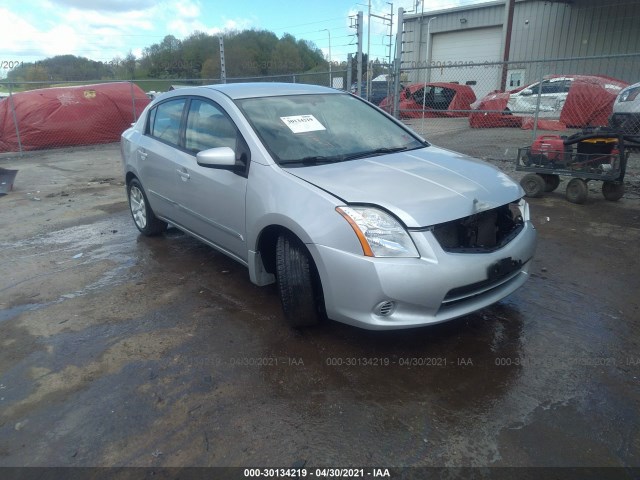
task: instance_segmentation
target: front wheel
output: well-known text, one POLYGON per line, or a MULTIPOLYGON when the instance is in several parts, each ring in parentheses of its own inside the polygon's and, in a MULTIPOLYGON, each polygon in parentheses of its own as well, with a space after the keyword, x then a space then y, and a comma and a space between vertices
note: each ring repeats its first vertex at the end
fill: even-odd
POLYGON ((546 187, 545 180, 541 176, 537 174, 530 173, 521 178, 520 184, 525 192, 526 196, 532 198, 541 197, 545 191, 546 187))
POLYGON ((303 243, 293 236, 283 234, 278 238, 276 246, 276 268, 278 289, 285 318, 292 327, 306 327, 316 325, 323 317, 321 310, 323 302, 321 285, 310 256, 303 243))
POLYGON ((558 187, 560 183, 560 179, 559 175, 551 174, 541 174, 541 176, 545 182, 545 192, 549 193, 555 191, 558 187))
POLYGON ((143 188, 138 180, 134 178, 127 185, 127 190, 130 209, 135 225, 141 233, 147 236, 152 236, 157 235, 167 228, 167 223, 158 219, 152 211, 143 188))
POLYGON ((588 188, 586 182, 580 178, 574 178, 567 183, 566 192, 566 197, 570 202, 578 204, 582 204, 586 201, 588 194, 588 188))
POLYGON ((613 182, 605 181, 602 186, 602 193, 606 200, 611 201, 616 201, 620 200, 623 196, 625 192, 625 188, 623 183, 617 183, 613 182))

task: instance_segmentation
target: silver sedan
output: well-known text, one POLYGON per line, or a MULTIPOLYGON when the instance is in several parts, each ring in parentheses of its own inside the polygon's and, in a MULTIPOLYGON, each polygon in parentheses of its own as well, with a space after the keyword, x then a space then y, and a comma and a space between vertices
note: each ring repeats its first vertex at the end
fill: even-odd
POLYGON ((294 327, 313 325, 326 318, 369 329, 397 329, 437 323, 459 317, 499 301, 525 283, 537 238, 520 186, 499 170, 483 162, 433 146, 387 114, 351 94, 315 85, 256 83, 186 88, 163 94, 150 103, 136 123, 122 135, 122 152, 130 209, 137 228, 145 235, 158 235, 171 224, 247 266, 251 282, 261 286, 277 282, 285 318, 294 327))

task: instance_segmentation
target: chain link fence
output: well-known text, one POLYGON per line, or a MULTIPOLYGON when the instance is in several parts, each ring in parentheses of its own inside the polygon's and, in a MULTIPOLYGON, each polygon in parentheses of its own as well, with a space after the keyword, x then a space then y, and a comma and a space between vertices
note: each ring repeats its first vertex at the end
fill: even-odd
MULTIPOLYGON (((640 54, 602 57, 508 62, 460 63, 440 62, 429 65, 402 65, 398 94, 394 95, 395 77, 390 73, 361 84, 362 96, 392 113, 396 101, 398 116, 409 126, 434 144, 481 158, 492 160, 515 160, 518 148, 531 144, 539 134, 569 135, 586 127, 605 126, 620 104, 614 104, 617 95, 623 87, 640 79, 640 54), (497 92, 501 84, 511 93, 497 92)), ((60 147, 117 142, 122 131, 135 121, 148 102, 159 93, 184 87, 220 83, 220 79, 141 79, 128 82, 37 83, 3 84, 5 98, 0 101, 0 154, 13 154, 60 147)), ((331 71, 256 77, 227 78, 225 82, 288 82, 332 86, 350 91, 355 82, 344 68, 331 71)), ((640 131, 640 111, 637 115, 625 113, 617 121, 630 131, 640 131)), ((622 108, 640 104, 639 96, 630 98, 622 108)), ((392 71, 388 64, 384 70, 392 71)))
MULTIPOLYGON (((630 96, 627 102, 616 102, 617 95, 627 86, 640 80, 640 54, 616 56, 509 62, 463 63, 439 62, 427 67, 420 65, 403 65, 401 76, 402 84, 397 100, 398 116, 409 126, 435 144, 481 158, 499 160, 515 159, 518 148, 531 144, 538 135, 569 135, 590 127, 607 127, 611 123, 631 134, 640 134, 640 96, 630 96), (630 112, 635 102, 635 114, 630 112)), ((389 100, 382 107, 392 113, 393 105, 389 100)))
MULTIPOLYGON (((181 88, 220 83, 220 79, 143 79, 130 81, 94 82, 45 82, 5 83, 0 85, 0 155, 6 156, 56 148, 118 142, 123 131, 136 121, 146 105, 160 93, 181 88)), ((347 70, 336 70, 331 72, 311 72, 295 74, 255 77, 227 78, 225 83, 252 82, 279 82, 312 84, 347 89, 347 70)))

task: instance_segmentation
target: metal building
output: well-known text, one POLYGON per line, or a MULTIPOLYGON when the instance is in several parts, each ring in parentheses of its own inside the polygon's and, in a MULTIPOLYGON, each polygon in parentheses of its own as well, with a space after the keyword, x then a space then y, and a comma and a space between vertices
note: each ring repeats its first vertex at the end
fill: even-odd
POLYGON ((428 11, 405 14, 402 65, 409 72, 409 81, 455 82, 470 85, 479 97, 501 87, 509 89, 532 83, 549 74, 593 74, 606 75, 633 83, 640 81, 640 64, 637 57, 618 57, 622 54, 640 54, 640 0, 514 0, 512 22, 509 22, 509 0, 505 0, 435 11, 428 11), (490 65, 490 62, 502 62, 506 58, 510 62, 503 73, 503 65, 490 65), (575 59, 559 62, 555 59, 575 59), (505 44, 509 50, 505 57, 505 44), (469 64, 482 64, 484 68, 469 64))

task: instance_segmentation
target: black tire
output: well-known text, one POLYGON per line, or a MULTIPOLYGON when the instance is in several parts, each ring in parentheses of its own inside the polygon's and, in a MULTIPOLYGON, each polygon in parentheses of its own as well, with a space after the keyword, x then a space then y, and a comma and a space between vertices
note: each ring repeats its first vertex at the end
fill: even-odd
POLYGON ((323 305, 322 290, 314 265, 306 248, 298 239, 292 236, 283 234, 279 236, 276 246, 276 272, 278 289, 285 318, 292 327, 309 327, 317 324, 322 320, 323 316, 321 309, 323 305))
POLYGON ((127 194, 129 202, 130 211, 135 224, 139 231, 146 236, 153 236, 162 233, 167 227, 167 223, 157 218, 152 210, 150 206, 145 192, 139 181, 134 177, 127 185, 127 194))
POLYGON ((549 193, 555 191, 558 187, 560 183, 560 179, 559 175, 549 174, 540 174, 545 182, 545 192, 549 193))
POLYGON ((531 198, 541 197, 545 191, 546 186, 545 181, 539 174, 528 173, 521 179, 520 184, 524 190, 527 197, 533 197, 531 198))
POLYGON ((586 200, 588 195, 588 191, 587 184, 583 179, 578 178, 574 178, 567 183, 566 192, 566 197, 570 202, 578 204, 583 204, 586 200))
POLYGON ((606 200, 611 201, 616 201, 620 200, 623 196, 625 192, 625 188, 623 183, 617 183, 613 182, 605 181, 602 186, 602 193, 606 200))

